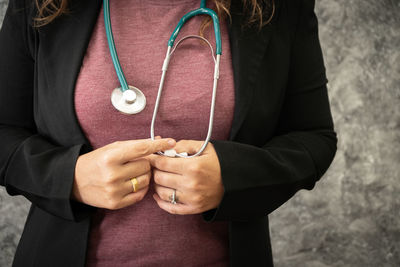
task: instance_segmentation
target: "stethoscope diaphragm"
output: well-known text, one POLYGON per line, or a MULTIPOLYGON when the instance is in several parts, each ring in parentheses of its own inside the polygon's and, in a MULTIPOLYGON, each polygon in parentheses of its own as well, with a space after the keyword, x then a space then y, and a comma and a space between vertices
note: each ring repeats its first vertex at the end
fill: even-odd
POLYGON ((142 91, 135 87, 129 85, 129 89, 123 92, 120 88, 115 88, 111 95, 111 101, 113 106, 119 111, 125 114, 136 114, 140 112, 145 108, 146 104, 146 98, 142 91))

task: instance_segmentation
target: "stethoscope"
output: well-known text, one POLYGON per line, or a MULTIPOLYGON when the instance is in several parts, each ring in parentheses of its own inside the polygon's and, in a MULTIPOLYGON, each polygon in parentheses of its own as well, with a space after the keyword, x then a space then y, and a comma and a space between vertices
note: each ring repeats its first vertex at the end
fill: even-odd
MULTIPOLYGON (((218 16, 212 9, 206 8, 206 0, 201 0, 200 8, 190 11, 181 18, 173 32, 168 42, 168 46, 166 56, 163 63, 162 69, 162 73, 152 118, 150 135, 152 140, 155 140, 154 127, 167 70, 172 55, 181 42, 189 38, 198 38, 206 42, 211 49, 212 54, 214 61, 214 75, 212 97, 210 110, 210 114, 208 132, 205 140, 199 151, 192 155, 185 153, 177 153, 173 150, 162 152, 158 152, 158 154, 173 157, 179 157, 190 158, 200 155, 206 147, 211 137, 214 114, 216 94, 217 84, 219 77, 219 73, 220 57, 222 53, 222 49, 220 33, 220 26, 218 16), (215 33, 216 47, 215 58, 213 49, 210 43, 204 38, 200 36, 190 35, 185 37, 178 41, 174 48, 175 40, 184 24, 193 17, 199 15, 206 15, 211 16, 215 33)), ((124 74, 121 67, 115 46, 111 25, 110 15, 109 0, 103 1, 105 27, 108 43, 113 64, 121 86, 122 87, 116 88, 112 91, 111 98, 112 105, 119 111, 125 114, 136 114, 142 111, 146 105, 146 98, 142 91, 136 87, 128 85, 124 74)))

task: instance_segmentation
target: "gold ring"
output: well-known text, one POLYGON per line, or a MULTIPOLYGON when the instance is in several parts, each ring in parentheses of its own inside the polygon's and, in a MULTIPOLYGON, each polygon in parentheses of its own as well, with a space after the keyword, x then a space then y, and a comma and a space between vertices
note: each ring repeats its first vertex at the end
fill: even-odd
POLYGON ((135 194, 138 190, 139 189, 138 182, 137 178, 133 178, 129 180, 131 181, 133 187, 133 191, 135 194))

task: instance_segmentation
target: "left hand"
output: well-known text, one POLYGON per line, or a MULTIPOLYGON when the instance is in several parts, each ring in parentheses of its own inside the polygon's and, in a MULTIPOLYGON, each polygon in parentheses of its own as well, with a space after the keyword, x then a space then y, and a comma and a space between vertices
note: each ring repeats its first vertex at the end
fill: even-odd
MULTIPOLYGON (((224 190, 221 177, 221 173, 219 161, 213 145, 209 143, 201 155, 193 158, 173 158, 164 156, 154 155, 149 156, 150 162, 153 167, 153 175, 155 183, 155 188, 156 194, 152 195, 160 208, 172 214, 198 214, 217 207, 221 201, 223 196, 224 190), (177 203, 172 205, 171 201, 171 197, 175 188, 177 203)), ((183 140, 178 142, 174 149, 178 152, 187 152, 190 154, 197 152, 203 143, 202 141, 183 140)))

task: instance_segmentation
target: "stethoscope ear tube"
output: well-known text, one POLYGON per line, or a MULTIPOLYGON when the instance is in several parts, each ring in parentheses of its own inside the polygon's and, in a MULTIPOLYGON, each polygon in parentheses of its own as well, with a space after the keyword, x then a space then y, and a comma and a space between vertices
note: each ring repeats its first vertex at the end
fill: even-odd
POLYGON ((222 54, 222 45, 221 40, 220 25, 218 16, 213 9, 205 8, 205 2, 207 1, 202 0, 201 3, 201 7, 198 9, 189 12, 182 17, 178 23, 171 36, 168 42, 168 46, 173 47, 175 40, 184 24, 193 17, 197 15, 207 15, 211 17, 213 21, 213 25, 214 29, 216 45, 216 52, 217 56, 222 54))
POLYGON ((183 40, 190 38, 197 38, 201 39, 207 43, 211 49, 214 61, 214 65, 213 86, 211 103, 210 108, 210 113, 208 130, 206 138, 201 147, 196 153, 192 155, 188 155, 187 153, 171 153, 169 150, 168 153, 162 152, 158 152, 159 155, 172 156, 184 158, 190 158, 198 156, 204 151, 208 144, 211 138, 213 125, 215 105, 216 99, 216 94, 219 76, 219 72, 220 60, 221 55, 217 54, 214 58, 213 51, 211 44, 204 38, 199 36, 190 35, 183 38, 177 43, 174 49, 169 45, 167 51, 164 61, 162 69, 162 73, 155 105, 151 123, 151 128, 150 135, 152 140, 155 140, 154 127, 155 129, 155 122, 157 115, 164 84, 169 62, 172 55, 175 50, 183 40))

